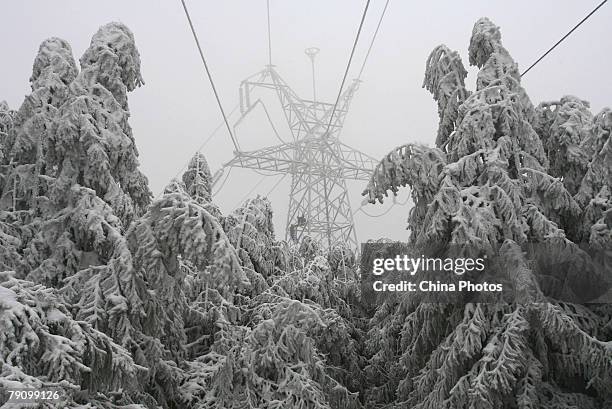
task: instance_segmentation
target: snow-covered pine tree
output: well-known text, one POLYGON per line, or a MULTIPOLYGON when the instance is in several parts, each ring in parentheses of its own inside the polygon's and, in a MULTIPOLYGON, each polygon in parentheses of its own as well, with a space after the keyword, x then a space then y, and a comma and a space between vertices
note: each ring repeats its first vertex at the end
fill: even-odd
MULTIPOLYGON (((287 299, 279 299, 274 302, 258 305, 265 317, 253 323, 253 327, 227 327, 218 334, 217 340, 208 353, 189 363, 191 376, 183 387, 184 395, 190 399, 190 407, 227 409, 250 408, 270 409, 275 408, 310 408, 314 409, 347 408, 360 408, 356 394, 352 394, 328 373, 324 357, 315 344, 318 337, 330 332, 325 322, 320 319, 323 312, 317 304, 287 299)), ((338 333, 343 328, 333 327, 338 333)))
POLYGON ((253 299, 247 315, 249 319, 241 325, 225 324, 215 335, 215 341, 206 353, 187 363, 187 380, 181 387, 190 407, 205 408, 281 408, 298 407, 320 409, 361 408, 357 393, 349 391, 347 386, 356 389, 361 385, 359 375, 359 361, 355 344, 346 321, 332 309, 325 309, 309 299, 295 300, 281 290, 286 295, 278 295, 274 289, 263 293, 253 299))
POLYGON ((314 260, 318 256, 324 256, 324 251, 320 243, 308 235, 304 235, 301 239, 297 244, 297 251, 300 257, 302 257, 306 262, 314 260))
MULTIPOLYGON (((325 324, 328 330, 319 334, 315 337, 317 348, 327 356, 325 363, 331 375, 345 387, 355 392, 363 388, 360 365, 361 361, 356 340, 358 331, 355 326, 355 315, 352 304, 359 299, 358 285, 355 280, 346 280, 342 277, 336 277, 330 265, 325 257, 317 256, 312 260, 304 262, 304 267, 288 271, 283 275, 275 277, 269 289, 254 298, 251 303, 255 317, 264 318, 269 316, 268 307, 277 303, 282 300, 296 300, 310 304, 315 304, 322 309, 317 311, 319 317, 325 324)), ((352 271, 347 274, 355 277, 356 269, 354 265, 352 271)))
POLYGON ((34 213, 39 210, 35 208, 42 205, 34 202, 47 197, 47 181, 43 180, 47 172, 45 159, 48 141, 58 115, 58 109, 65 102, 69 95, 69 86, 76 76, 78 71, 72 53, 71 47, 65 40, 54 37, 42 42, 33 65, 33 71, 30 78, 32 93, 26 97, 16 114, 13 129, 6 143, 8 173, 6 181, 9 188, 5 189, 0 202, 1 208, 12 210, 30 210, 34 213))
MULTIPOLYGON (((17 251, 21 246, 21 236, 20 227, 12 212, 3 211, 0 207, 0 271, 9 270, 17 268, 20 263, 20 256, 17 251)), ((8 148, 9 134, 12 133, 15 113, 9 107, 5 101, 0 101, 0 198, 3 192, 10 168, 8 164, 8 148)))
POLYGON ((20 269, 21 257, 17 252, 31 237, 33 228, 24 228, 24 224, 31 223, 34 216, 40 212, 40 207, 45 206, 46 190, 44 151, 58 108, 65 100, 67 96, 68 85, 76 75, 77 71, 70 47, 64 39, 50 38, 42 43, 34 62, 32 75, 30 79, 32 92, 25 100, 17 113, 10 111, 5 103, 0 104, 0 142, 2 149, 0 192, 0 224, 2 251, 4 262, 0 262, 4 269, 20 269))
POLYGON ((33 221, 34 217, 40 213, 42 207, 46 206, 45 200, 47 195, 46 189, 44 151, 59 106, 65 101, 68 91, 68 84, 74 79, 77 71, 70 47, 66 41, 58 38, 50 38, 41 44, 36 57, 30 79, 32 92, 25 100, 18 111, 13 115, 2 115, 5 123, 10 119, 11 127, 3 126, 2 146, 3 156, 2 164, 4 175, 0 184, 6 185, 0 196, 0 221, 2 233, 2 252, 10 262, 1 263, 5 269, 21 270, 21 256, 16 252, 26 245, 35 229, 33 221))
POLYGON ((190 161, 187 169, 182 177, 187 193, 197 202, 202 204, 211 202, 212 198, 212 189, 211 185, 212 181, 212 176, 207 162, 205 157, 202 153, 197 152, 190 161))
POLYGON ((45 131, 46 141, 45 148, 37 151, 39 156, 44 150, 45 159, 36 159, 36 163, 42 163, 43 178, 50 185, 43 208, 34 210, 42 214, 31 230, 37 233, 25 249, 26 261, 33 280, 53 286, 60 286, 61 280, 90 265, 104 265, 112 258, 114 245, 107 245, 105 253, 93 244, 107 241, 116 243, 133 218, 142 212, 149 202, 150 194, 145 178, 137 168, 137 152, 128 122, 127 92, 141 84, 139 56, 131 32, 123 24, 111 23, 102 27, 95 35, 81 60, 82 70, 66 88, 74 72, 70 68, 69 47, 58 39, 45 41, 35 62, 33 77, 42 96, 46 92, 61 96, 64 101, 52 118, 45 117, 54 127, 45 131), (86 216, 93 208, 102 211, 94 220, 109 220, 109 227, 102 228, 93 223, 88 224, 86 216), (44 62, 55 61, 54 65, 45 68, 44 62), (113 209, 105 209, 105 203, 97 203, 100 198, 113 209), (117 231, 107 237, 110 230, 117 231), (93 227, 103 229, 94 232, 93 227))
MULTIPOLYGON (((242 286, 248 286, 249 282, 243 272, 236 254, 217 219, 186 194, 170 193, 153 202, 146 213, 132 225, 127 234, 127 239, 133 258, 134 269, 142 276, 149 295, 145 300, 144 307, 146 315, 142 317, 140 338, 137 342, 135 355, 147 358, 141 363, 150 366, 149 381, 153 394, 160 403, 171 407, 183 399, 177 393, 177 388, 182 379, 181 369, 173 363, 182 363, 186 357, 186 348, 189 344, 201 342, 201 334, 211 331, 208 311, 219 312, 207 305, 202 307, 198 301, 210 300, 214 307, 223 309, 223 305, 215 305, 214 301, 222 297, 227 298, 226 303, 231 303, 233 294, 242 286), (181 261, 187 262, 202 274, 195 279, 200 280, 201 298, 190 303, 185 293, 186 270, 181 266, 181 261), (189 327, 200 327, 198 331, 192 331, 186 335, 186 320, 189 327), (209 296, 209 292, 214 293, 217 297, 209 296)), ((216 317, 226 322, 227 317, 216 317)))
MULTIPOLYGON (((590 158, 587 169, 576 197, 579 204, 585 207, 582 220, 582 240, 588 241, 590 245, 603 251, 609 252, 612 247, 612 110, 605 108, 595 116, 589 137, 582 144, 583 149, 590 158)), ((612 270, 612 262, 608 264, 608 268, 612 270)))
MULTIPOLYGON (((128 222, 146 206, 150 195, 145 179, 137 169, 135 146, 128 123, 126 92, 140 82, 138 56, 131 33, 122 24, 112 23, 101 28, 94 38, 82 61, 83 70, 77 75, 68 45, 63 40, 51 39, 44 42, 35 61, 33 73, 33 92, 23 104, 12 132, 11 156, 32 171, 31 176, 47 183, 48 187, 32 189, 33 199, 19 203, 30 216, 20 228, 27 240, 23 240, 23 269, 27 279, 40 285, 57 288, 62 300, 75 319, 104 334, 132 354, 143 333, 142 322, 148 297, 147 284, 138 269, 134 267, 132 253, 124 236, 128 222)), ((124 391, 126 396, 143 401, 152 401, 140 387, 124 391)), ((80 362, 80 367, 94 369, 85 356, 80 362)), ((129 385, 119 383, 108 386, 114 392, 129 385)), ((88 402, 97 402, 93 390, 88 402)), ((158 362, 144 364, 145 370, 158 362)), ((100 407, 115 407, 100 403, 100 407)))
POLYGON ((129 400, 129 395, 139 397, 139 376, 146 372, 146 368, 136 365, 128 352, 109 337, 83 321, 75 320, 70 311, 70 307, 54 289, 30 282, 17 279, 11 271, 0 272, 0 327, 3 331, 0 341, 0 403, 9 398, 3 395, 5 389, 28 388, 60 388, 61 401, 43 407, 79 407, 76 401, 82 400, 83 391, 87 392, 97 407, 114 408, 112 391, 125 390, 124 403, 135 403, 129 400))
POLYGON ((431 92, 434 98, 438 103, 438 112, 440 120, 436 142, 436 146, 444 146, 449 136, 455 128, 458 114, 458 108, 465 100, 469 96, 469 92, 465 87, 465 80, 467 73, 463 65, 458 53, 449 49, 444 45, 440 45, 434 49, 428 58, 426 65, 426 72, 423 86, 431 92))
POLYGON ((2 194, 4 187, 8 168, 9 134, 13 127, 15 112, 11 109, 6 101, 0 101, 0 178, 0 195, 2 194))
POLYGON ((130 30, 122 23, 109 23, 99 29, 92 39, 89 47, 80 59, 81 71, 70 85, 70 94, 67 101, 61 106, 54 130, 51 134, 47 158, 47 167, 54 170, 52 176, 57 178, 55 188, 60 191, 76 183, 95 190, 97 195, 111 206, 126 228, 133 219, 143 213, 151 198, 146 178, 138 169, 138 153, 128 120, 129 114, 126 94, 143 83, 140 72, 140 57, 130 30))
POLYGON ((169 194, 176 193, 187 194, 185 185, 183 181, 175 178, 173 178, 165 187, 163 191, 163 194, 169 194))
POLYGON ((212 215, 218 219, 221 219, 221 212, 217 206, 212 201, 212 176, 208 164, 204 155, 199 152, 197 152, 190 161, 187 169, 183 175, 182 180, 186 193, 194 200, 208 211, 212 215))
POLYGON ((19 110, 14 115, 0 114, 0 122, 11 120, 10 131, 6 125, 0 127, 0 142, 2 149, 0 192, 0 243, 1 247, 0 254, 0 270, 8 269, 22 271, 21 255, 17 253, 31 238, 36 225, 33 220, 46 205, 48 180, 46 178, 45 153, 47 141, 53 125, 58 109, 67 97, 69 83, 75 78, 77 71, 70 47, 66 41, 58 38, 49 38, 41 44, 34 62, 32 75, 30 79, 32 91, 25 99, 19 110))
POLYGON ((354 281, 357 277, 355 276, 356 268, 356 257, 354 251, 345 243, 338 243, 328 250, 327 259, 332 273, 334 277, 345 281, 349 280, 354 281))
POLYGON ((19 268, 21 264, 21 255, 18 253, 22 245, 21 232, 21 225, 20 220, 16 220, 11 212, 4 211, 0 211, 0 271, 15 270, 19 268))
POLYGON ((270 201, 264 197, 257 196, 256 198, 250 199, 224 219, 224 228, 232 244, 238 252, 244 266, 253 270, 264 277, 268 277, 278 270, 283 271, 287 268, 287 255, 284 250, 283 244, 275 239, 272 217, 273 213, 270 201))
MULTIPOLYGON (((340 297, 344 294, 325 257, 305 260, 295 251, 292 261, 287 261, 290 248, 285 242, 275 240, 272 222, 272 208, 267 198, 255 197, 222 219, 229 240, 236 251, 251 285, 245 288, 229 284, 224 292, 196 285, 198 276, 208 277, 187 260, 180 260, 186 271, 187 288, 203 291, 190 302, 190 315, 207 319, 190 319, 187 325, 189 360, 184 362, 186 378, 180 389, 188 407, 223 408, 255 407, 260 408, 289 407, 328 408, 359 408, 356 391, 360 388, 360 361, 348 304, 340 297), (199 332, 194 325, 199 323, 199 332)), ((189 188, 197 173, 190 168, 182 183, 175 181, 166 190, 166 196, 181 195, 197 199, 189 188)), ((349 254, 342 253, 344 264, 347 269, 355 265, 349 254)), ((207 280, 210 285, 224 280, 207 280)), ((208 204, 206 199, 192 201, 208 204)), ((353 270, 346 275, 355 276, 353 270)))
MULTIPOLYGON (((580 272, 588 256, 564 233, 579 224, 583 216, 577 201, 560 180, 549 174, 546 151, 534 128, 538 123, 536 113, 520 83, 517 66, 502 45, 499 28, 486 18, 475 23, 469 49, 470 63, 480 67, 476 90, 461 103, 452 131, 444 129, 437 148, 405 145, 389 153, 378 166, 365 192, 373 203, 404 185, 410 185, 415 206, 410 214, 411 243, 418 253, 434 249, 444 253, 452 247, 478 249, 499 255, 501 273, 513 282, 521 296, 515 304, 464 304, 459 297, 448 304, 421 303, 415 295, 383 303, 371 321, 368 344, 372 356, 367 370, 372 383, 367 404, 398 405, 420 409, 459 408, 548 408, 601 407, 612 398, 608 387, 612 382, 612 335, 605 330, 605 321, 585 307, 545 298, 539 284, 545 269, 537 253, 524 254, 519 245, 537 241, 549 247, 559 246, 580 272)), ((428 61, 425 85, 436 96, 449 86, 438 78, 462 78, 461 65, 439 55, 455 55, 438 46, 428 61)), ((606 183, 599 175, 610 174, 610 162, 595 153, 588 169, 597 169, 589 180, 584 174, 581 190, 585 198, 594 197, 606 183)), ((598 276, 580 277, 574 270, 573 279, 578 278, 595 286, 607 283, 598 276)), ((446 110, 441 110, 441 125, 448 126, 443 116, 446 110)))
POLYGON ((593 116, 590 111, 588 102, 584 101, 572 96, 565 96, 559 101, 539 103, 536 109, 537 118, 536 125, 536 130, 542 141, 550 166, 548 171, 552 176, 561 178, 566 188, 572 195, 576 194, 589 162, 590 158, 581 146, 590 134, 593 121, 593 116))

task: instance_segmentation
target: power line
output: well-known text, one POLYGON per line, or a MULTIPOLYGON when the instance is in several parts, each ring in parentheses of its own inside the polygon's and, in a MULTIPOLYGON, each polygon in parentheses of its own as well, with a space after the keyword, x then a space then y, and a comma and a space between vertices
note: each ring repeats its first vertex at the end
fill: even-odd
POLYGON ((362 207, 360 207, 356 210, 354 214, 360 211, 367 216, 372 218, 376 218, 381 217, 387 214, 395 207, 395 203, 394 202, 388 209, 382 213, 378 215, 373 215, 368 213, 364 211, 362 207))
MULTIPOLYGON (((210 141, 223 126, 224 122, 222 121, 211 133, 207 138, 195 151, 196 153, 201 151, 210 141)), ((175 179, 186 169, 188 165, 192 158, 189 158, 177 172, 170 180, 175 179)), ((230 117, 234 113, 238 109, 239 105, 237 103, 229 114, 230 117)), ((163 187, 162 190, 157 197, 159 198, 163 192, 163 187)))
POLYGON ((270 13, 270 7, 269 0, 266 0, 267 10, 267 20, 268 40, 269 64, 271 66, 272 64, 272 55, 271 38, 271 34, 270 13))
POLYGON ((385 14, 390 0, 387 0, 384 7, 382 12, 380 18, 373 36, 372 40, 368 49, 360 70, 357 79, 360 79, 369 56, 378 33, 385 14))
POLYGON ((247 116, 251 111, 255 109, 256 106, 260 105, 264 111, 264 112, 273 131, 276 138, 282 143, 286 143, 280 136, 277 130, 265 105, 261 99, 257 99, 257 101, 250 106, 246 112, 242 114, 240 118, 235 122, 234 127, 234 131, 236 128, 247 116))
MULTIPOLYGON (((209 142, 212 138, 218 131, 223 125, 222 121, 201 145, 200 145, 196 151, 196 152, 200 152, 209 142)), ((240 104, 236 104, 232 109, 229 114, 230 117, 238 108, 240 104)))
POLYGON ((261 176, 273 176, 282 175, 283 173, 284 172, 278 171, 270 171, 262 172, 256 169, 248 169, 251 171, 261 176))
POLYGON ((380 17, 376 28, 364 59, 357 77, 357 80, 360 80, 365 67, 367 61, 369 57, 381 25, 389 4, 390 0, 387 0, 384 7, 380 17))
POLYGON ((287 175, 287 173, 282 176, 270 190, 266 193, 266 197, 268 197, 278 186, 285 178, 287 175))
POLYGON ((259 182, 254 185, 249 192, 246 193, 238 202, 234 207, 235 208, 236 208, 246 199, 255 191, 264 180, 268 178, 268 175, 264 175, 259 181, 259 182))
POLYGON ((537 64, 543 59, 552 51, 562 42, 568 37, 581 25, 589 18, 600 8, 608 1, 604 0, 596 7, 585 17, 577 24, 566 34, 549 49, 528 68, 520 75, 520 77, 524 76, 528 72, 537 64))
POLYGON ((182 5, 184 10, 190 27, 198 49, 201 59, 203 63, 210 83, 220 110, 226 125, 229 134, 236 151, 240 150, 232 132, 228 120, 226 116, 222 105, 209 69, 201 47, 191 19, 186 5, 185 0, 181 0, 182 5))
POLYGON ((351 63, 360 35, 370 2, 370 0, 367 0, 357 32, 346 68, 341 84, 330 118, 325 134, 325 138, 328 135, 338 103, 341 96, 342 92, 348 73, 351 63))
POLYGON ((213 197, 217 195, 222 189, 226 183, 228 179, 231 172, 232 168, 230 167, 227 173, 225 178, 215 193, 214 191, 212 194, 213 197))
POLYGON ((353 213, 353 215, 360 211, 367 216, 372 218, 376 218, 381 217, 389 213, 396 205, 403 206, 407 204, 410 200, 410 196, 408 197, 407 197, 405 201, 401 203, 396 202, 394 196, 394 201, 390 207, 382 213, 377 215, 374 215, 370 214, 363 210, 364 206, 363 204, 356 210, 353 213))
MULTIPOLYGON (((390 0, 387 0, 384 7, 380 17, 376 28, 369 46, 360 69, 357 79, 358 81, 361 77, 364 69, 374 44, 376 38, 382 23, 384 17, 388 7, 390 0)), ((341 160, 332 149, 331 151, 333 156, 338 160, 341 161, 341 160)), ((329 131, 329 127, 332 121, 331 116, 327 131, 329 131)), ((340 94, 342 90, 342 86, 340 92, 340 94)), ((334 106, 334 110, 337 108, 334 106)), ((338 99, 336 103, 337 106, 338 99)), ((340 132, 343 130, 341 128, 340 132)), ((329 148, 331 148, 328 143, 329 148)), ((333 118, 333 112, 332 115, 333 118)))

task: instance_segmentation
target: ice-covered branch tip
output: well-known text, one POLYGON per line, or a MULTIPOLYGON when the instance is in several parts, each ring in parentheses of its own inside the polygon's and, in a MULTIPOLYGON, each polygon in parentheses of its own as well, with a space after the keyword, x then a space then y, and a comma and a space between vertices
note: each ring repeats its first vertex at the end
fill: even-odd
POLYGON ((212 201, 212 188, 211 184, 212 178, 209 166, 203 154, 197 152, 193 157, 189 163, 187 170, 182 177, 186 192, 199 203, 201 204, 212 201))
POLYGON ((467 76, 467 72, 464 67, 458 52, 450 50, 446 45, 438 45, 430 54, 426 63, 425 78, 423 83, 423 87, 433 94, 434 98, 437 102, 442 94, 449 92, 448 87, 442 88, 443 85, 447 84, 454 88, 460 87, 465 88, 464 80, 467 76))
POLYGON ((501 30, 492 21, 485 17, 478 20, 474 25, 468 51, 469 51, 469 61, 471 65, 475 65, 479 68, 482 68, 489 58, 501 45, 501 30))
POLYGON ((46 85, 50 81, 61 81, 64 86, 68 85, 74 80, 78 73, 78 70, 73 56, 71 47, 67 41, 57 37, 53 37, 43 41, 40 46, 38 53, 34 61, 32 75, 30 79, 33 90, 46 85))
POLYGON ((14 118, 14 111, 10 109, 9 105, 6 101, 0 100, 0 139, 8 133, 9 129, 12 125, 14 118))
POLYGON ((432 51, 427 60, 423 87, 432 93, 434 98, 438 103, 438 112, 440 119, 436 141, 436 146, 442 149, 451 134, 455 128, 458 117, 458 108, 468 97, 470 93, 465 87, 465 80, 467 73, 457 52, 450 50, 446 45, 439 45, 432 51))
POLYGON ((85 52, 80 61, 83 70, 97 66, 99 70, 98 74, 104 77, 109 81, 115 80, 114 76, 118 74, 122 83, 127 89, 127 91, 132 91, 137 87, 144 84, 140 70, 140 55, 136 47, 134 37, 132 33, 128 27, 121 23, 115 22, 111 22, 101 27, 92 38, 90 46, 85 52))

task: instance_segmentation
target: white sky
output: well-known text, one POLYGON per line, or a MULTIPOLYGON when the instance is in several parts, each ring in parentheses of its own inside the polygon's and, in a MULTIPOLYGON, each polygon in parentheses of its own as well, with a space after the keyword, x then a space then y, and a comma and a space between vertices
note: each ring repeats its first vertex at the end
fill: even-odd
MULTIPOLYGON (((41 41, 54 35, 68 40, 78 61, 98 27, 110 21, 120 21, 132 28, 141 56, 145 85, 130 94, 131 123, 140 153, 141 167, 156 195, 219 124, 221 118, 184 16, 180 0, 112 0, 98 1, 66 0, 6 1, 0 3, 1 25, 0 100, 4 99, 16 110, 28 92, 32 63, 41 41)), ((342 132, 342 141, 378 158, 400 144, 415 142, 433 145, 437 127, 436 105, 428 92, 421 88, 426 57, 440 42, 459 52, 468 67, 467 49, 472 27, 477 18, 487 16, 501 27, 503 43, 524 70, 600 1, 540 0, 493 1, 489 0, 423 2, 392 0, 342 132)), ((271 0, 273 62, 282 76, 303 98, 311 98, 310 63, 303 50, 314 45, 322 49, 317 58, 317 91, 319 99, 334 102, 365 2, 352 0, 271 0)), ((227 113, 238 103, 238 87, 241 80, 262 69, 267 62, 266 0, 186 0, 227 113)), ((534 104, 572 94, 590 101, 594 113, 612 104, 612 24, 612 4, 606 4, 568 39, 524 77, 523 83, 534 104)), ((408 206, 396 206, 382 218, 369 218, 358 212, 355 216, 359 240, 382 237, 404 239, 408 206)), ((228 213, 262 177, 249 170, 234 169, 225 187, 214 200, 228 213)), ((277 143, 261 112, 240 127, 237 134, 243 149, 254 149, 277 143)), ((386 0, 373 0, 349 78, 356 76, 386 0)), ((207 156, 213 172, 232 157, 232 144, 223 128, 202 151, 207 156)), ((289 182, 287 177, 271 195, 278 237, 283 238, 289 182)), ((289 138, 274 94, 261 94, 274 115, 275 125, 289 138)), ((358 208, 365 183, 350 184, 352 208, 358 208)), ((267 193, 281 176, 265 178, 255 193, 267 193)), ((364 207, 371 215, 385 212, 389 204, 364 207)), ((473 87, 476 70, 469 69, 468 84, 473 87)), ((403 202, 409 191, 405 189, 397 200, 403 202)))

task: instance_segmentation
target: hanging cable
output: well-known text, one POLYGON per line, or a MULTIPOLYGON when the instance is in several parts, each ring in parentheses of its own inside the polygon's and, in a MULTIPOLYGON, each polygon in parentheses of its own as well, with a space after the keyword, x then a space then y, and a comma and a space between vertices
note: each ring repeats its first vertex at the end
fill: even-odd
POLYGON ((259 100, 263 108, 269 122, 277 139, 283 144, 287 144, 286 143, 280 136, 280 135, 277 130, 266 107, 261 100, 259 100))
POLYGON ((272 64, 272 56, 271 37, 271 33, 270 12, 270 5, 269 0, 266 0, 267 10, 267 20, 268 40, 268 44, 269 62, 270 67, 272 64))
MULTIPOLYGON (((356 79, 359 81, 361 77, 365 67, 367 61, 369 57, 381 25, 389 4, 390 0, 387 0, 384 7, 380 17, 375 31, 367 51, 366 55, 362 64, 358 75, 356 79)), ((342 130, 341 129, 338 134, 338 138, 342 130)))
POLYGON ((361 77, 367 61, 372 49, 379 30, 389 4, 390 0, 387 0, 384 7, 375 31, 363 62, 358 75, 357 79, 359 80, 361 77))
POLYGON ((283 174, 283 172, 279 171, 267 171, 263 172, 256 169, 249 168, 249 170, 259 175, 264 176, 277 176, 283 174))
POLYGON ((237 135, 236 129, 238 125, 242 122, 242 120, 246 118, 258 105, 261 106, 273 131, 275 136, 281 143, 285 144, 286 142, 281 138, 279 134, 263 101, 260 98, 248 108, 234 124, 233 128, 236 135, 237 135))
POLYGON ((378 215, 373 215, 368 213, 363 210, 364 206, 363 204, 357 209, 353 212, 353 215, 360 211, 364 214, 369 217, 376 218, 381 217, 385 215, 391 211, 396 205, 403 206, 407 204, 410 200, 410 196, 409 195, 404 202, 400 203, 394 201, 390 207, 382 213, 378 215))
POLYGON ((244 200, 248 198, 263 181, 268 178, 268 175, 266 175, 261 178, 260 178, 259 182, 254 185, 249 192, 246 193, 238 202, 233 208, 237 208, 244 200))
POLYGON ((381 217, 387 214, 394 208, 395 204, 394 202, 388 209, 382 213, 378 215, 374 215, 370 214, 363 210, 363 207, 359 207, 353 214, 355 214, 360 211, 367 216, 372 218, 376 218, 381 217))
MULTIPOLYGON (((324 135, 327 137, 330 128, 333 120, 333 116, 337 107, 342 91, 346 78, 351 61, 363 23, 367 9, 369 4, 369 0, 365 8, 364 13, 353 48, 341 86, 339 92, 338 96, 334 105, 326 131, 324 135)), ((375 31, 369 46, 365 57, 359 72, 357 79, 358 81, 360 79, 369 56, 373 47, 376 38, 380 28, 387 9, 389 4, 389 0, 387 0, 384 7, 380 17, 375 31)), ((331 146, 327 143, 331 153, 339 162, 343 161, 334 151, 331 146)))
POLYGON ((604 0, 597 6, 585 17, 577 24, 566 34, 549 49, 520 75, 520 77, 524 76, 528 72, 536 65, 542 60, 562 42, 568 37, 581 25, 589 18, 600 8, 608 1, 604 0))
MULTIPOLYGON (((200 145, 196 151, 196 152, 200 152, 209 142, 212 138, 219 130, 223 125, 224 122, 221 122, 202 144, 200 145)), ((236 104, 232 109, 229 114, 229 116, 233 115, 239 107, 239 104, 236 104)))
POLYGON ((184 10, 201 58, 203 63, 210 83, 220 110, 226 125, 228 132, 236 151, 240 150, 238 145, 231 130, 229 123, 222 105, 213 80, 201 47, 185 2, 185 0, 181 0, 182 5, 184 10))
POLYGON ((370 2, 370 0, 367 0, 357 32, 346 68, 340 87, 330 118, 324 137, 327 137, 329 133, 329 130, 333 121, 333 118, 339 102, 346 79, 348 74, 354 53, 362 30, 363 24, 365 20, 370 2))
POLYGON ((270 190, 266 193, 266 197, 268 197, 279 185, 285 178, 287 175, 287 173, 282 176, 270 190))
MULTIPOLYGON (((195 153, 201 152, 202 149, 207 146, 207 145, 220 129, 223 127, 224 123, 222 120, 221 122, 211 133, 207 138, 195 151, 195 153)), ((177 172, 170 180, 175 179, 183 172, 184 172, 192 158, 189 158, 177 172)), ((237 103, 229 114, 229 116, 233 115, 239 107, 237 103)), ((159 198, 163 193, 163 187, 161 191, 156 198, 159 198)))
POLYGON ((228 179, 232 169, 232 167, 229 167, 228 171, 226 175, 226 176, 221 184, 218 189, 214 192, 212 194, 213 197, 217 195, 222 189, 226 183, 228 179))

